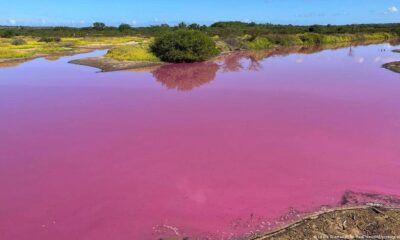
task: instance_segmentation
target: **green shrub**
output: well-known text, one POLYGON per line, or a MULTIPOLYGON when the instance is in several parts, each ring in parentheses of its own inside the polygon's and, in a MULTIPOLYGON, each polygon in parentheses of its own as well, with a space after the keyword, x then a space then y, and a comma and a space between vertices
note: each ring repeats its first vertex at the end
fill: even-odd
POLYGON ((274 45, 266 38, 260 37, 256 37, 256 38, 248 43, 249 50, 250 49, 256 50, 259 49, 267 49, 272 47, 274 45))
POLYGON ((306 45, 318 45, 323 43, 323 36, 317 33, 303 33, 298 35, 302 42, 306 45))
POLYGON ((53 42, 59 42, 62 40, 58 37, 43 37, 39 39, 39 42, 44 42, 48 43, 53 42))
POLYGON ((25 40, 20 38, 15 38, 17 39, 13 39, 11 42, 12 45, 17 45, 15 46, 20 45, 25 45, 26 43, 26 41, 25 40))
POLYGON ((207 59, 217 55, 219 52, 214 41, 208 36, 204 33, 199 31, 193 30, 183 29, 179 29, 179 30, 172 32, 167 33, 159 37, 157 37, 151 47, 151 49, 157 57, 166 62, 192 62, 203 61, 207 59))
POLYGON ((267 37, 269 41, 276 45, 283 46, 289 46, 302 45, 303 43, 301 39, 300 39, 298 35, 286 34, 275 34, 273 35, 268 35, 267 37))
POLYGON ((96 30, 101 31, 105 29, 106 27, 107 26, 103 23, 101 22, 97 22, 93 23, 93 29, 96 30))
POLYGON ((121 24, 120 24, 118 28, 120 31, 126 31, 131 29, 131 26, 128 24, 123 24, 125 23, 121 24))
POLYGON ((11 30, 8 30, 4 31, 1 35, 1 37, 6 38, 11 38, 17 35, 15 31, 11 30))

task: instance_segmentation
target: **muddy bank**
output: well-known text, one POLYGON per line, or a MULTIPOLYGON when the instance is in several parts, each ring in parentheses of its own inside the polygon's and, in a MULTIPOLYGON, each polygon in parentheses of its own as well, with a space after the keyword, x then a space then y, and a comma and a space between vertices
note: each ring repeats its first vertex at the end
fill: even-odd
POLYGON ((400 61, 396 61, 398 62, 393 62, 387 63, 383 65, 383 68, 390 70, 394 72, 400 73, 400 61))
MULTIPOLYGON (((308 216, 297 222, 273 232, 255 237, 245 238, 240 238, 243 240, 305 240, 354 239, 400 239, 400 209, 378 206, 359 206, 357 207, 346 207, 323 211, 308 216)), ((182 238, 163 238, 158 240, 190 240, 192 238, 184 237, 182 238)))
POLYGON ((275 240, 304 239, 392 239, 400 239, 400 209, 394 208, 377 207, 371 206, 337 209, 327 212, 318 213, 310 216, 298 222, 287 227, 261 237, 252 238, 254 240, 275 240))
MULTIPOLYGON (((232 240, 298 240, 341 239, 400 239, 400 199, 398 196, 373 193, 367 193, 347 191, 342 196, 340 201, 336 207, 332 206, 322 206, 319 211, 308 213, 302 213, 292 209, 299 218, 296 220, 290 217, 290 213, 281 217, 287 224, 266 232, 258 230, 240 238, 233 238, 232 240)), ((172 237, 168 238, 161 238, 158 240, 189 240, 197 238, 181 237, 172 237)), ((215 239, 213 237, 204 239, 215 239)))
POLYGON ((109 58, 103 57, 93 57, 91 58, 86 58, 75 60, 70 61, 69 63, 87 66, 98 68, 104 72, 123 70, 134 69, 138 69, 147 68, 155 66, 159 66, 163 64, 163 63, 156 62, 134 61, 120 61, 109 58))
POLYGON ((278 240, 301 239, 396 239, 400 239, 400 207, 400 199, 396 196, 371 193, 361 193, 349 191, 343 194, 339 208, 323 209, 318 212, 304 217, 300 220, 296 222, 265 235, 249 238, 252 240, 278 240))
MULTIPOLYGON (((393 62, 387 63, 381 66, 384 68, 392 71, 398 73, 400 73, 400 61, 395 61, 397 62, 393 62)), ((394 50, 393 51, 393 52, 400 53, 400 49, 396 49, 394 50)))

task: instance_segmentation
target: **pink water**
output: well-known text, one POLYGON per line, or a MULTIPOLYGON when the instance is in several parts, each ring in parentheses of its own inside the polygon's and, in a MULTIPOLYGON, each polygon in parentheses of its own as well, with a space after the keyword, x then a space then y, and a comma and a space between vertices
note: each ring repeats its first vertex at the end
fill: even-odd
MULTIPOLYGON (((262 59, 237 54, 215 63, 167 66, 152 73, 116 72, 99 74, 96 69, 66 63, 77 56, 62 58, 56 61, 37 59, 11 68, 0 68, 0 240, 128 240, 137 239, 150 240, 168 236, 187 236, 191 239, 234 239, 258 231, 267 231, 277 225, 281 216, 319 209, 323 205, 338 205, 345 191, 367 192, 400 195, 400 75, 381 68, 382 63, 400 59, 400 54, 391 53, 392 46, 384 44, 318 52, 313 54, 293 54, 262 59)), ((101 51, 87 55, 102 55, 101 51)))

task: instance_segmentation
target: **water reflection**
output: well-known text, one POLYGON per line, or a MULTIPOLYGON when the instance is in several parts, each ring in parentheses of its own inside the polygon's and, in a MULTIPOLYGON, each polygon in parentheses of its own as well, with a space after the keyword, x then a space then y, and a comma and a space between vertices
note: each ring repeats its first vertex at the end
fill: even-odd
MULTIPOLYGON (((203 62, 201 63, 164 65, 152 71, 153 76, 160 82, 169 89, 173 89, 181 91, 188 91, 201 86, 215 79, 218 70, 225 72, 254 71, 260 71, 263 67, 262 61, 268 58, 276 56, 286 56, 293 53, 304 54, 311 54, 327 50, 333 50, 348 47, 349 49, 347 55, 359 63, 363 63, 365 58, 361 56, 355 57, 354 47, 360 45, 370 45, 364 42, 365 43, 354 43, 350 45, 348 43, 319 46, 297 46, 277 48, 261 51, 239 51, 219 56, 212 61, 203 62)), ((295 60, 296 63, 303 63, 304 59, 302 57, 295 60)), ((396 42, 388 42, 392 45, 398 44, 396 42)))
POLYGON ((180 64, 176 64, 164 65, 152 72, 153 75, 156 79, 158 81, 169 89, 174 89, 182 91, 188 91, 207 83, 215 79, 217 72, 220 66, 214 62, 204 62, 202 63, 180 64))

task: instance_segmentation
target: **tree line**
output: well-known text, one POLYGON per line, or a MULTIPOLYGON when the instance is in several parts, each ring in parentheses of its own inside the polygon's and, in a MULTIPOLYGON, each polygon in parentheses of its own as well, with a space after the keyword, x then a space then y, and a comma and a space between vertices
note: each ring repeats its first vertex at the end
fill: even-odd
POLYGON ((339 25, 315 25, 307 26, 293 25, 261 24, 252 22, 248 23, 235 21, 229 22, 217 22, 209 26, 197 24, 198 23, 187 24, 183 22, 173 26, 166 24, 162 24, 153 26, 139 27, 134 27, 128 24, 123 23, 117 27, 107 25, 101 22, 96 22, 90 27, 84 27, 80 28, 60 26, 56 27, 46 27, 6 26, 0 27, 0 37, 26 36, 39 37, 84 37, 107 36, 126 36, 137 35, 153 37, 172 31, 179 29, 189 29, 201 31, 210 36, 218 36, 222 38, 228 38, 237 36, 250 35, 255 37, 260 36, 265 36, 273 34, 299 34, 303 33, 334 34, 359 34, 382 33, 382 32, 400 35, 400 23, 380 24, 361 24, 339 25))

